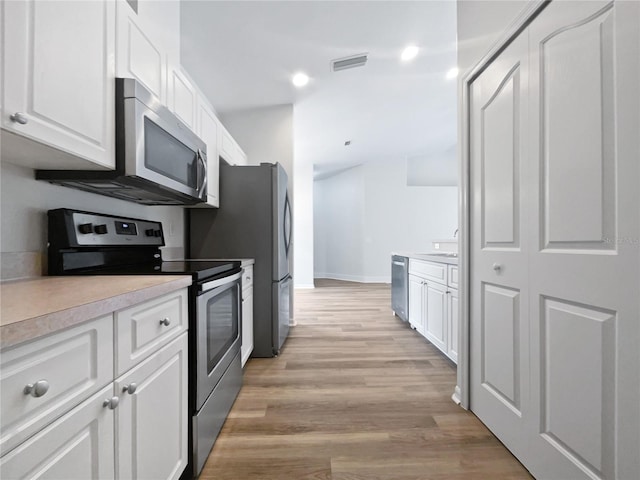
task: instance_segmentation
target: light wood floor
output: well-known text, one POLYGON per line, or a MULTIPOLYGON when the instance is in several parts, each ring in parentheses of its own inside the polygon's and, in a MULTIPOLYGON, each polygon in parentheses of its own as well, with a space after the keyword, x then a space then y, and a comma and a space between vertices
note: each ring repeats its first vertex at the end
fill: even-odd
POLYGON ((523 479, 531 478, 522 466, 475 416, 455 405, 450 399, 455 383, 455 367, 434 347, 390 312, 390 286, 319 280, 315 290, 296 291, 295 317, 299 325, 293 328, 280 356, 273 359, 250 359, 245 368, 244 385, 216 443, 200 478, 209 480, 265 480, 312 479, 316 480, 523 479))

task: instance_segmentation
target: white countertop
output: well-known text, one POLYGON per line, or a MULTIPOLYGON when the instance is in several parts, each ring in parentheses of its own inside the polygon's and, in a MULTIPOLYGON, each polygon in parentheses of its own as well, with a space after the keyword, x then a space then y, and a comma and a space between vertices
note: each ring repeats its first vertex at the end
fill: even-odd
POLYGON ((0 283, 0 348, 11 346, 127 307, 191 285, 192 281, 191 276, 175 275, 137 275, 125 276, 73 276, 59 277, 51 276, 0 283))
POLYGON ((421 253, 409 252, 392 252, 392 255, 402 256, 404 257, 422 260, 442 263, 454 265, 458 265, 458 256, 453 256, 448 252, 439 252, 434 252, 421 253))

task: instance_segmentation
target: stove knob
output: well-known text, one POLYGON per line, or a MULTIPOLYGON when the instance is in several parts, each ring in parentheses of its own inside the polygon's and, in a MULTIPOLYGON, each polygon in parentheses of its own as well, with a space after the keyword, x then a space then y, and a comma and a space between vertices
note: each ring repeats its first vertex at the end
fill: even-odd
POLYGON ((154 230, 154 236, 157 237, 161 237, 162 233, 161 230, 157 229, 159 230, 154 230))
POLYGON ((78 227, 79 232, 83 234, 88 234, 93 232, 93 226, 91 223, 87 223, 85 224, 80 224, 78 227))
POLYGON ((94 228, 95 233, 98 234, 106 234, 108 233, 106 224, 102 224, 100 225, 96 225, 94 228))
POLYGON ((145 231, 145 235, 149 237, 153 237, 154 235, 154 229, 146 229, 145 231))

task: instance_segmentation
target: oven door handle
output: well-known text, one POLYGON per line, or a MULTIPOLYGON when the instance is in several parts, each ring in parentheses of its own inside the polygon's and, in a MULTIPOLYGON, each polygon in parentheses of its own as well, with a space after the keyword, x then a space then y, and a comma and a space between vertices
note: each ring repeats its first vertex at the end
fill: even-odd
POLYGON ((243 272, 241 271, 233 275, 215 280, 204 283, 201 285, 200 294, 218 287, 224 285, 231 283, 241 278, 243 272))

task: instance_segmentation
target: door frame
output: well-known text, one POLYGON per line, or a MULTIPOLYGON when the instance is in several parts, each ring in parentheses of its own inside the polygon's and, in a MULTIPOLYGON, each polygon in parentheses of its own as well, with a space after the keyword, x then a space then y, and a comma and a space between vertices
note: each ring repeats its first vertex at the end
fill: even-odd
POLYGON ((530 1, 484 56, 470 69, 463 75, 459 83, 459 97, 461 101, 461 115, 458 127, 460 140, 458 150, 459 168, 458 172, 459 178, 458 213, 460 221, 459 249, 461 253, 459 265, 459 314, 460 324, 458 354, 457 383, 452 398, 456 403, 468 410, 470 409, 470 319, 471 315, 469 298, 470 292, 471 263, 470 246, 470 160, 471 156, 470 133, 470 117, 471 111, 470 96, 471 84, 534 19, 553 0, 530 0, 530 1))

